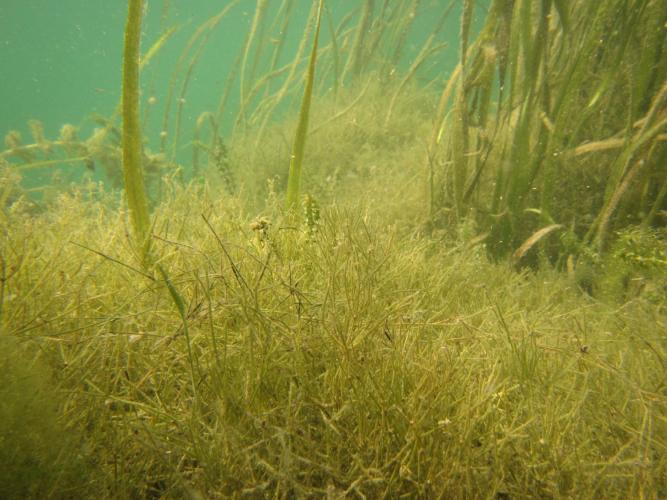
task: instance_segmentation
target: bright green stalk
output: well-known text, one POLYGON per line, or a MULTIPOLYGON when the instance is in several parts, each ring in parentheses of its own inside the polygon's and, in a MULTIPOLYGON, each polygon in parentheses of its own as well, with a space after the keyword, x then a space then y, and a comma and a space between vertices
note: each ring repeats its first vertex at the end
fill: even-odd
POLYGON ((136 240, 141 253, 142 261, 148 254, 150 228, 148 206, 145 190, 142 168, 142 147, 139 112, 139 81, 140 39, 143 4, 143 0, 128 0, 128 14, 125 32, 122 79, 122 158, 125 188, 128 206, 136 240))
POLYGON ((311 99, 315 72, 317 51, 321 17, 323 5, 323 0, 320 0, 318 10, 314 40, 307 71, 305 87, 300 109, 299 120, 295 134, 290 163, 287 192, 287 207, 291 208, 297 205, 299 194, 301 171, 307 132, 311 99))

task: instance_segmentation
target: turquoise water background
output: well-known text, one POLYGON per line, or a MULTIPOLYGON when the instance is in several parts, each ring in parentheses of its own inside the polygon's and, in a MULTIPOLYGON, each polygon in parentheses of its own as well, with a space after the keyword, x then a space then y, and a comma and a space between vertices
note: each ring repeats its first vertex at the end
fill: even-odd
MULTIPOLYGON (((86 137, 95 125, 90 116, 96 114, 109 117, 119 102, 123 35, 127 4, 119 0, 3 0, 0 4, 0 53, 3 76, 0 80, 0 132, 3 136, 10 130, 19 130, 27 143, 30 139, 27 123, 31 118, 42 121, 47 139, 55 139, 63 123, 70 123, 80 128, 80 137, 86 137)), ((224 8, 227 2, 211 0, 148 0, 143 29, 142 48, 143 53, 157 40, 164 29, 175 25, 177 31, 142 73, 142 113, 146 118, 144 130, 149 145, 155 146, 159 137, 163 112, 160 106, 164 101, 169 80, 177 60, 190 37, 201 24, 224 8)), ((216 109, 222 89, 251 24, 255 8, 255 0, 241 0, 213 33, 197 66, 186 97, 183 131, 192 130, 195 120, 203 111, 216 109)), ((443 83, 457 62, 460 6, 463 2, 458 0, 441 33, 441 38, 449 44, 424 71, 430 77, 442 77, 443 83)), ((451 0, 421 1, 420 11, 411 30, 401 65, 407 69, 421 47, 439 14, 451 0)), ((311 5, 311 0, 297 0, 292 18, 283 58, 284 62, 291 61, 302 36, 311 5)), ((335 24, 347 13, 362 6, 362 0, 339 0, 326 2, 335 24)), ((478 27, 485 15, 487 1, 476 7, 475 21, 478 27)), ((280 0, 269 0, 271 20, 280 4, 280 0)), ((322 46, 329 41, 328 29, 322 28, 322 46)), ((230 106, 227 118, 232 119, 234 106, 230 106)))

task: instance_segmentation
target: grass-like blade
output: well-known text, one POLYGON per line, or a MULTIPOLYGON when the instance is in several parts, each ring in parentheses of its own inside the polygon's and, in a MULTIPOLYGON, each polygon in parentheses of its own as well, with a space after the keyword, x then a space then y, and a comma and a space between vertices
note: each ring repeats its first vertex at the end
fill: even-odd
POLYGON ((304 93, 303 95, 297 128, 295 134, 290 161, 290 163, 287 192, 287 207, 292 208, 297 204, 299 195, 301 171, 306 139, 315 72, 320 24, 323 4, 323 0, 320 0, 318 10, 314 39, 307 72, 304 93))

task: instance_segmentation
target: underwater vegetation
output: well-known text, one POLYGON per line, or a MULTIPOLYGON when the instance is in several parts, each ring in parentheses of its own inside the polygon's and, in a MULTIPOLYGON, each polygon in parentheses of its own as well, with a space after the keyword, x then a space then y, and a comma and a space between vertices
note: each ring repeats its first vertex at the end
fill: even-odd
POLYGON ((274 497, 666 497, 667 491, 667 217, 667 4, 661 0, 607 0, 591 2, 512 0, 434 2, 365 0, 347 5, 317 0, 300 20, 296 0, 257 0, 234 66, 228 69, 218 100, 187 129, 188 93, 216 30, 222 30, 241 2, 226 2, 219 13, 194 28, 165 24, 155 39, 141 32, 145 0, 128 0, 119 107, 84 139, 73 125, 63 125, 58 139, 48 139, 38 119, 29 124, 31 141, 24 143, 17 131, 8 131, 0 158, 0 344, 3 354, 0 442, 6 468, 0 481, 0 498, 187 498, 274 497), (156 131, 141 108, 141 80, 181 28, 192 30, 168 80, 156 131), (36 191, 21 180, 32 171, 91 171, 100 165, 110 188, 83 175, 36 191))
POLYGON ((143 4, 143 0, 129 0, 128 5, 127 23, 125 31, 122 78, 122 160, 124 183, 124 188, 135 238, 139 251, 140 257, 146 266, 150 240, 149 233, 150 227, 148 205, 142 167, 142 139, 139 114, 139 77, 141 24, 143 4))
POLYGON ((317 53, 323 4, 323 0, 320 0, 318 10, 313 44, 309 61, 307 73, 305 80, 305 85, 297 127, 290 157, 290 165, 286 196, 287 200, 287 206, 291 208, 296 206, 299 200, 299 189, 301 176, 301 172, 309 120, 311 102, 314 82, 317 53))

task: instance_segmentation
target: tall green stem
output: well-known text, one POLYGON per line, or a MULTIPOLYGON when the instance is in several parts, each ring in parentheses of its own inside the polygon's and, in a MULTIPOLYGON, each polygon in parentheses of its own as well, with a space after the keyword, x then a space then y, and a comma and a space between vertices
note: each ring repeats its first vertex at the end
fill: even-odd
POLYGON ((122 81, 122 158, 125 189, 132 224, 137 245, 144 261, 148 255, 149 239, 149 214, 142 169, 142 142, 140 126, 139 105, 139 75, 140 41, 143 6, 143 0, 129 0, 124 42, 122 81))
POLYGON ((314 40, 308 67, 304 92, 301 105, 298 124, 295 134, 290 163, 287 192, 287 204, 288 208, 293 208, 298 202, 302 162, 303 160, 305 144, 308 126, 310 106, 311 101, 315 70, 321 16, 323 5, 323 0, 320 0, 318 10, 314 40))

